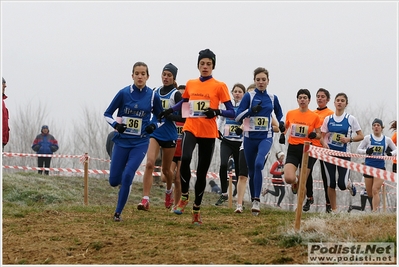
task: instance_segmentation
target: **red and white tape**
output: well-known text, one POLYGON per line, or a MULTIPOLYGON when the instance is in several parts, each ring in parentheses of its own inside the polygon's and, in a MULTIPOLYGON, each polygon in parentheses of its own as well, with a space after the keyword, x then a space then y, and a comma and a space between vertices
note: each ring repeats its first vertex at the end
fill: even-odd
MULTIPOLYGON (((313 146, 310 146, 309 151, 309 156, 346 168, 355 171, 366 174, 396 183, 397 179, 397 174, 395 173, 357 163, 328 155, 331 150, 313 146)), ((337 156, 346 157, 350 157, 353 155, 359 155, 357 154, 346 153, 344 152, 339 152, 339 154, 335 153, 331 153, 337 156)), ((383 157, 386 158, 396 158, 394 157, 383 157)))

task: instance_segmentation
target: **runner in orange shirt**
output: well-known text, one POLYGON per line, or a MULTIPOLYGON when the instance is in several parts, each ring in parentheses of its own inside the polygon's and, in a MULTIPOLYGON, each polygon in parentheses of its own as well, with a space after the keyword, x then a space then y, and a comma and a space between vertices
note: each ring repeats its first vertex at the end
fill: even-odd
MULTIPOLYGON (((307 141, 312 142, 316 139, 320 139, 321 135, 320 127, 322 123, 319 116, 308 108, 311 97, 310 91, 307 89, 300 89, 297 93, 297 100, 299 107, 298 109, 291 110, 287 112, 285 125, 286 127, 284 134, 289 133, 287 154, 286 161, 284 168, 284 178, 287 184, 291 184, 292 192, 296 195, 298 188, 298 179, 296 174, 298 167, 302 161, 304 143, 307 141)), ((306 175, 308 176, 316 160, 315 158, 309 157, 308 165, 306 175)))
MULTIPOLYGON (((323 122, 325 117, 334 113, 335 112, 326 106, 330 99, 330 94, 328 90, 320 87, 316 94, 316 99, 318 107, 314 112, 319 115, 321 122, 323 122)), ((307 199, 303 207, 303 211, 309 211, 310 205, 314 203, 313 194, 313 179, 312 175, 313 167, 309 174, 306 184, 306 193, 307 199)), ((331 212, 331 207, 330 202, 328 196, 328 188, 327 179, 324 167, 323 161, 319 160, 320 164, 321 177, 322 177, 325 195, 326 203, 326 212, 329 213, 331 212)), ((312 145, 319 147, 322 147, 320 140, 315 139, 312 141, 312 145)))
POLYGON ((193 152, 198 143, 198 153, 197 178, 195 184, 195 198, 193 206, 193 218, 192 223, 198 225, 202 224, 200 213, 200 207, 206 186, 206 176, 211 162, 215 144, 215 139, 219 137, 216 120, 216 116, 221 116, 233 118, 235 114, 228 89, 225 83, 217 80, 212 77, 212 71, 215 66, 216 55, 210 50, 206 49, 199 52, 198 61, 197 65, 200 73, 200 77, 195 79, 189 80, 186 84, 186 88, 181 101, 171 108, 160 113, 159 119, 166 116, 174 111, 182 109, 183 116, 188 113, 183 129, 181 168, 180 167, 181 179, 182 196, 178 204, 174 209, 174 214, 182 214, 189 200, 189 189, 191 174, 190 166, 193 152), (219 110, 219 101, 225 105, 226 110, 219 110), (183 102, 188 102, 188 106, 183 106, 183 102))

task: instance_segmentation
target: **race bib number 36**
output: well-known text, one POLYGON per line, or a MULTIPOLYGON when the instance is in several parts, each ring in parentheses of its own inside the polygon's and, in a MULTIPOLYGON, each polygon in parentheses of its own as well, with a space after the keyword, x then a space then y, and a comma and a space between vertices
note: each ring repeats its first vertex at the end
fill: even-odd
POLYGON ((142 120, 141 118, 123 117, 122 118, 122 123, 125 123, 127 127, 127 128, 124 133, 126 134, 137 135, 141 135, 142 124, 142 120))

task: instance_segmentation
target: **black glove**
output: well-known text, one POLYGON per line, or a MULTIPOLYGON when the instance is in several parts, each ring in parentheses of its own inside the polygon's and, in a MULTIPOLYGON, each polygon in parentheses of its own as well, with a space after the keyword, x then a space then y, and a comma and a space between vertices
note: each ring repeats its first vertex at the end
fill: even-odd
POLYGON ((52 152, 56 152, 58 150, 57 146, 53 145, 51 146, 50 147, 50 148, 52 152))
POLYGON ((389 147, 388 147, 385 152, 387 156, 392 156, 392 149, 389 147))
POLYGON ((241 135, 243 132, 243 130, 239 127, 238 126, 235 130, 235 132, 237 135, 241 135))
POLYGON ((285 144, 285 135, 284 134, 280 134, 279 143, 281 144, 285 144))
POLYGON ((282 134, 285 130, 285 123, 282 121, 280 121, 279 124, 279 129, 282 134))
POLYGON ((372 155, 374 151, 374 148, 372 147, 368 148, 367 147, 366 154, 368 155, 372 155))
POLYGON ((41 146, 37 144, 32 147, 32 148, 35 152, 39 151, 40 147, 41 146))
POLYGON ((167 116, 172 113, 173 113, 173 109, 171 108, 164 110, 162 112, 161 111, 157 117, 158 121, 160 121, 167 116))
POLYGON ((308 138, 313 139, 315 139, 317 136, 316 132, 311 132, 310 134, 309 132, 308 138))
POLYGON ((257 112, 261 111, 262 107, 261 108, 261 103, 262 102, 258 103, 258 105, 252 107, 251 109, 253 113, 259 113, 257 112))
POLYGON ((207 110, 203 112, 206 116, 206 117, 210 119, 210 118, 214 118, 216 116, 221 114, 220 110, 219 109, 215 109, 209 108, 207 110))
POLYGON ((151 125, 146 126, 145 131, 149 134, 153 133, 156 128, 157 127, 153 124, 149 124, 151 125))
POLYGON ((123 133, 126 129, 127 128, 126 124, 122 124, 116 123, 114 129, 116 129, 119 133, 123 133))

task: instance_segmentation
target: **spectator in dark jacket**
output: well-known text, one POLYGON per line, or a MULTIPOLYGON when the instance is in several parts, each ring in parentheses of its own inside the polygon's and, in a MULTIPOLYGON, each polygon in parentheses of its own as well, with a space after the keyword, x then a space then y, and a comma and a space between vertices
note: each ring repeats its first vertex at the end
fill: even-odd
MULTIPOLYGON (((32 149, 39 154, 52 154, 58 150, 59 149, 58 142, 54 137, 53 135, 49 134, 49 129, 47 125, 43 125, 41 129, 41 134, 37 135, 34 141, 33 142, 32 149)), ((43 167, 43 163, 45 168, 50 168, 51 157, 40 157, 39 155, 38 160, 38 167, 41 168, 43 167)), ((49 171, 45 169, 45 175, 49 175, 49 171)), ((41 174, 44 172, 40 169, 37 173, 41 174)))
POLYGON ((220 188, 215 182, 216 181, 211 180, 210 179, 209 184, 211 187, 211 192, 214 193, 220 194, 221 193, 221 189, 220 188))

